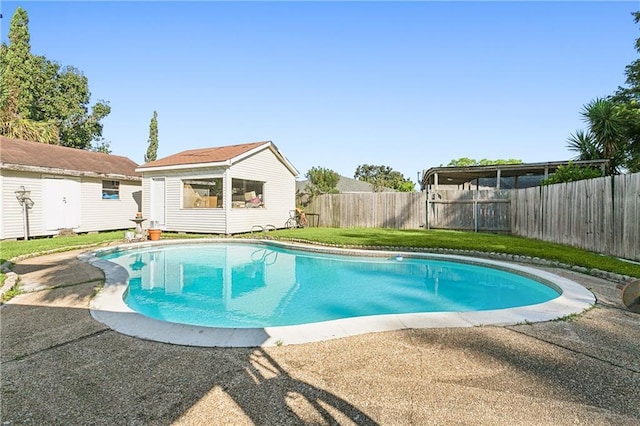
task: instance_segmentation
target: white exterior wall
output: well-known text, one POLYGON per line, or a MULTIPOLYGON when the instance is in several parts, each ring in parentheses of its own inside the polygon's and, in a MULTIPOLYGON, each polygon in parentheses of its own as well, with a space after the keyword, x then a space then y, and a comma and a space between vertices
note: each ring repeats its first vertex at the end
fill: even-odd
MULTIPOLYGON (((254 225, 271 225, 281 229, 289 217, 289 211, 295 209, 295 176, 278 159, 270 149, 265 149, 242 160, 228 168, 188 169, 149 171, 143 171, 143 217, 149 217, 150 207, 150 187, 152 178, 165 178, 166 192, 165 225, 160 228, 167 231, 180 232, 227 234, 249 232, 254 225), (223 208, 182 208, 183 190, 182 179, 196 177, 223 177, 224 196, 223 208), (265 203, 265 208, 231 208, 232 182, 233 178, 265 182, 263 196, 265 203)), ((148 229, 148 221, 142 225, 148 229)))
MULTIPOLYGON (((80 182, 80 227, 73 229, 77 232, 101 231, 133 228, 133 223, 128 220, 134 217, 138 206, 133 195, 141 190, 141 183, 134 181, 120 181, 120 200, 103 200, 101 196, 102 192, 102 178, 97 178, 66 176, 55 176, 80 182)), ((28 210, 29 237, 56 235, 59 230, 47 230, 45 224, 45 217, 46 213, 42 193, 44 176, 53 176, 40 173, 5 170, 0 170, 1 180, 2 178, 0 239, 19 238, 24 237, 22 208, 16 199, 15 192, 21 185, 31 191, 30 196, 34 203, 33 208, 28 210)))
MULTIPOLYGON (((141 206, 137 205, 140 201, 142 188, 141 182, 120 180, 119 191, 119 199, 102 199, 102 178, 82 178, 81 185, 81 206, 80 225, 79 232, 124 229, 134 228, 135 224, 129 220, 135 218, 136 213, 141 206)), ((103 180, 114 180, 116 179, 105 179, 103 180)))
MULTIPOLYGON (((40 175, 32 173, 23 173, 19 175, 15 172, 2 170, 0 174, 2 174, 2 227, 1 238, 21 238, 24 236, 23 225, 23 215, 22 208, 15 196, 15 192, 22 184, 27 190, 31 190, 31 198, 35 201, 40 199, 40 175)), ((42 227, 37 221, 42 215, 41 211, 42 205, 37 201, 29 212, 29 219, 31 231, 42 227)))
MULTIPOLYGON (((167 231, 180 232, 209 233, 220 234, 226 233, 225 224, 226 212, 224 208, 182 208, 183 192, 183 186, 182 182, 183 178, 206 177, 224 177, 224 169, 218 168, 216 169, 184 169, 172 171, 166 171, 144 172, 143 185, 143 217, 149 217, 150 208, 151 178, 165 178, 166 201, 165 206, 165 225, 160 228, 167 231)), ((144 222, 142 227, 149 228, 149 222, 144 222)), ((228 189, 225 184, 224 191, 226 195, 228 189)))
MULTIPOLYGON (((281 229, 289 217, 289 211, 295 209, 295 177, 269 149, 265 149, 231 166, 228 172, 228 178, 227 186, 231 187, 231 179, 235 178, 265 182, 263 199, 265 204, 265 208, 231 208, 228 215, 227 233, 231 234, 245 232, 249 232, 254 225, 264 226, 269 224, 281 229)), ((230 204, 231 191, 227 191, 225 195, 226 201, 230 204)))

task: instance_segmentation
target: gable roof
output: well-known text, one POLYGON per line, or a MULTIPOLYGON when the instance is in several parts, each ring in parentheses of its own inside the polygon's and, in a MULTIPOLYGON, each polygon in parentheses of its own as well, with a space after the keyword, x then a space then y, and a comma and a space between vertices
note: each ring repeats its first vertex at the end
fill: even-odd
POLYGON ((88 176, 118 178, 126 178, 132 180, 141 180, 140 174, 135 170, 138 165, 127 157, 55 145, 16 139, 0 136, 0 168, 4 169, 79 176, 88 176))
POLYGON ((235 145, 186 150, 145 164, 137 168, 138 171, 150 171, 200 167, 212 167, 229 166, 264 149, 270 149, 276 156, 291 172, 294 176, 298 176, 298 172, 292 164, 282 155, 274 144, 270 141, 257 142, 235 145))

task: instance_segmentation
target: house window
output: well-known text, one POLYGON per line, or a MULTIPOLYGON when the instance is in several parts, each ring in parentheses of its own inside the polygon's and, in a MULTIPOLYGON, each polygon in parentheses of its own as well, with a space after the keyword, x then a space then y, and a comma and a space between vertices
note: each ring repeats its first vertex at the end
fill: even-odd
POLYGON ((250 208, 265 207, 264 191, 264 182, 239 179, 234 178, 232 181, 232 186, 233 190, 232 195, 232 208, 250 208))
POLYGON ((183 180, 183 208, 221 208, 223 200, 223 191, 222 178, 199 178, 193 179, 183 180))
POLYGON ((115 199, 115 200, 119 199, 119 181, 103 180, 102 183, 102 199, 115 199))

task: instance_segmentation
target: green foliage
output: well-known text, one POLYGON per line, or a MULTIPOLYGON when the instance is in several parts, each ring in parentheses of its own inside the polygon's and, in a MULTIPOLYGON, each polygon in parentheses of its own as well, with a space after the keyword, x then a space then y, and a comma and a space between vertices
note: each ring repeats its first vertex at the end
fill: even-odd
POLYGON ((640 101, 632 100, 626 103, 618 103, 617 108, 627 140, 626 149, 624 153, 624 166, 630 173, 640 172, 640 101))
POLYGON ((306 187, 307 192, 313 196, 329 193, 336 193, 340 192, 336 188, 340 178, 339 174, 331 169, 319 167, 312 167, 305 175, 309 182, 306 187))
POLYGON ((3 85, 3 96, 0 102, 5 110, 3 113, 11 117, 19 115, 29 119, 30 110, 34 103, 34 96, 31 90, 33 83, 32 69, 33 63, 30 51, 30 35, 28 29, 29 20, 26 11, 18 6, 10 23, 8 36, 9 42, 8 46, 3 43, 1 52, 0 65, 1 80, 3 85))
POLYGON ((447 166, 458 167, 466 167, 475 166, 479 165, 477 160, 466 157, 461 157, 463 158, 456 159, 452 159, 447 165, 447 166))
POLYGON ((602 176, 602 173, 600 169, 589 167, 581 167, 571 162, 566 166, 559 166, 554 174, 542 181, 540 185, 547 185, 559 183, 563 183, 587 179, 597 178, 602 176))
POLYGON ((158 134, 157 111, 153 111, 153 116, 150 123, 149 137, 148 142, 148 146, 147 151, 144 157, 144 163, 157 160, 158 138, 158 134))
POLYGON ((35 141, 50 144, 57 144, 59 140, 57 125, 51 121, 44 121, 40 122, 32 120, 19 118, 7 119, 0 120, 0 135, 6 136, 11 138, 35 141))
POLYGON ((21 294, 21 290, 20 289, 19 284, 16 284, 7 291, 2 295, 2 301, 5 302, 21 294))
POLYGON ((522 164, 522 160, 516 159, 498 159, 496 160, 482 159, 479 161, 467 157, 463 157, 458 159, 452 159, 446 166, 459 167, 484 166, 491 165, 520 164, 522 164))
POLYGON ((106 141, 105 140, 101 138, 101 139, 95 142, 90 149, 95 152, 99 152, 107 154, 111 154, 110 146, 110 142, 106 141))
POLYGON ((88 88, 88 80, 80 71, 72 67, 62 67, 43 56, 33 55, 30 50, 30 38, 28 30, 28 17, 25 10, 18 7, 12 19, 9 31, 9 46, 3 43, 0 50, 0 133, 6 136, 49 143, 58 143, 65 146, 83 149, 91 149, 93 140, 100 140, 103 128, 101 121, 110 113, 110 107, 105 101, 99 101, 93 106, 89 105, 91 95, 88 88))
POLYGON ((573 134, 571 134, 567 141, 567 146, 569 150, 574 151, 578 153, 576 160, 596 160, 602 158, 602 153, 594 135, 592 134, 590 130, 585 131, 583 130, 578 130, 573 134))
POLYGON ((578 153, 575 158, 579 160, 587 160, 606 159, 610 161, 607 167, 607 174, 615 174, 620 173, 622 167, 627 167, 633 163, 633 146, 631 142, 632 126, 637 126, 640 131, 640 119, 636 109, 632 109, 628 106, 616 103, 612 98, 607 99, 597 98, 582 107, 581 114, 588 126, 588 130, 578 130, 568 138, 567 148, 578 153))
POLYGON ((622 117, 619 113, 617 106, 610 100, 598 98, 583 107, 581 114, 586 122, 589 124, 589 129, 595 140, 602 154, 602 158, 610 160, 609 167, 609 172, 614 173, 618 173, 623 161, 623 156, 626 149, 627 136, 624 131, 622 117))
MULTIPOLYGON (((640 100, 640 59, 636 59, 630 64, 625 67, 626 81, 626 87, 619 87, 613 99, 622 103, 626 103, 632 100, 640 100)), ((640 12, 633 12, 634 22, 639 25, 640 22, 640 12)), ((640 53, 640 38, 637 38, 635 42, 635 47, 637 52, 640 53)))
MULTIPOLYGON (((615 94, 607 99, 615 106, 619 130, 623 133, 625 141, 620 143, 617 148, 622 151, 616 153, 615 165, 621 165, 630 172, 640 172, 640 59, 635 59, 633 62, 625 67, 626 80, 624 87, 619 87, 615 94)), ((632 15, 636 24, 640 24, 640 12, 633 12, 632 15)), ((640 54, 640 38, 637 38, 635 42, 636 51, 640 54)), ((614 131, 614 135, 616 129, 609 129, 614 131)))
POLYGON ((357 167, 353 178, 373 184, 375 191, 379 191, 385 188, 390 188, 400 192, 413 192, 415 189, 415 185, 410 179, 406 179, 400 172, 393 170, 390 166, 362 164, 357 167))

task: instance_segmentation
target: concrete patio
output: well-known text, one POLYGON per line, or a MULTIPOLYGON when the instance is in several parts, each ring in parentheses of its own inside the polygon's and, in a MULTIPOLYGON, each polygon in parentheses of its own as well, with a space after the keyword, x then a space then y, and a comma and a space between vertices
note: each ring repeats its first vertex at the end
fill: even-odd
POLYGON ((23 260, 14 267, 25 289, 32 291, 17 297, 0 308, 1 332, 2 425, 41 424, 167 425, 172 424, 262 424, 266 425, 331 424, 385 425, 424 424, 597 424, 636 425, 640 420, 640 315, 627 311, 620 302, 620 292, 614 283, 564 270, 552 270, 585 286, 597 295, 598 305, 576 319, 505 327, 442 328, 375 333, 322 342, 266 348, 202 348, 171 345, 124 336, 93 320, 88 309, 89 301, 103 282, 102 271, 76 259, 77 251, 23 260))

